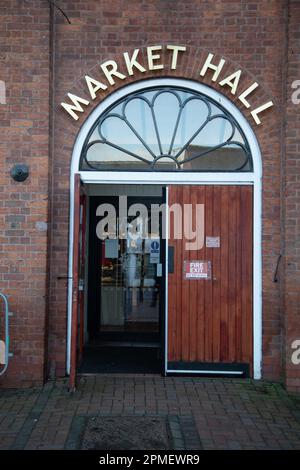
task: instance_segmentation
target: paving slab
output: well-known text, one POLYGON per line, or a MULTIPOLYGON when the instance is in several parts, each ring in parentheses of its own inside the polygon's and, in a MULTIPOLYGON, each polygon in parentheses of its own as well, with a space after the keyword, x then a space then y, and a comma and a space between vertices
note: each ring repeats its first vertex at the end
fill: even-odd
MULTIPOLYGON (((164 448, 193 450, 212 449, 276 449, 280 450, 300 449, 300 396, 288 394, 281 385, 262 381, 231 379, 218 379, 194 377, 162 377, 158 375, 102 375, 80 377, 77 391, 73 394, 69 394, 67 378, 47 383, 44 387, 21 390, 0 390, 0 449, 74 449, 89 448, 88 440, 83 441, 93 423, 97 421, 99 429, 107 423, 114 421, 124 425, 119 434, 125 436, 125 422, 144 430, 147 422, 158 426, 154 434, 160 435, 164 448)), ((115 433, 113 447, 124 451, 126 446, 140 448, 144 443, 132 435, 131 444, 125 441, 115 433)), ((90 441, 99 446, 104 444, 94 436, 90 441)), ((149 440, 156 442, 149 429, 149 440)))

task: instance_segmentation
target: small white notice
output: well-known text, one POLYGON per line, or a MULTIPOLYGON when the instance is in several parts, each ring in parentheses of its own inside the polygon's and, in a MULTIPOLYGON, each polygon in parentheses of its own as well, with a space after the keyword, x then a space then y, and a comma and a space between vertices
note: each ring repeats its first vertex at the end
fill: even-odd
POLYGON ((220 238, 218 235, 217 237, 207 236, 206 239, 206 247, 209 248, 219 248, 220 246, 220 238))
POLYGON ((152 263, 156 264, 160 262, 160 239, 154 239, 156 240, 151 240, 150 245, 150 263, 152 263))

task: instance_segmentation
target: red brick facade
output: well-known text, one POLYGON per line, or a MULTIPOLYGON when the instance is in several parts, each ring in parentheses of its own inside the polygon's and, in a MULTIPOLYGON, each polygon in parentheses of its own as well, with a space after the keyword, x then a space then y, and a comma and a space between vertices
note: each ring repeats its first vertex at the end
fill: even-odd
POLYGON ((88 99, 83 75, 88 74, 97 79, 101 77, 99 63, 111 58, 121 63, 122 53, 139 47, 145 64, 145 46, 159 44, 176 44, 187 46, 186 54, 179 56, 177 70, 171 70, 170 52, 163 49, 162 58, 165 68, 117 81, 101 98, 132 81, 153 77, 169 76, 182 77, 206 83, 233 100, 242 111, 255 132, 260 146, 263 166, 263 378, 277 381, 284 380, 290 389, 300 389, 300 366, 291 364, 291 341, 300 337, 299 314, 299 182, 297 178, 300 131, 299 106, 291 103, 292 82, 300 78, 299 52, 300 32, 300 4, 296 1, 190 0, 181 1, 155 0, 151 2, 142 0, 105 2, 90 0, 83 2, 59 1, 59 5, 69 17, 71 25, 57 9, 51 10, 46 0, 23 2, 4 0, 0 33, 3 46, 0 58, 0 80, 6 81, 7 105, 0 104, 0 124, 3 131, 0 146, 2 166, 0 189, 1 248, 0 290, 9 295, 12 310, 15 314, 11 321, 12 350, 14 354, 6 376, 0 380, 2 386, 23 386, 45 380, 49 373, 65 376, 67 291, 67 277, 70 161, 75 138, 83 122, 100 100, 94 100, 75 123, 60 106, 69 91, 88 99), (240 68, 244 71, 240 85, 242 91, 256 80, 261 86, 253 96, 252 107, 273 99, 274 107, 264 113, 262 126, 256 126, 250 114, 226 88, 212 83, 209 73, 203 79, 198 74, 209 51, 214 53, 216 63, 223 57, 227 60, 222 77, 240 68), (11 167, 18 162, 30 165, 30 176, 25 183, 14 183, 10 176, 11 167), (274 274, 280 252, 284 255, 279 266, 278 282, 274 284, 274 274), (47 221, 49 230, 44 230, 47 221))
POLYGON ((0 152, 1 164, 0 187, 0 219, 1 223, 0 244, 0 290, 9 297, 11 311, 15 314, 11 319, 11 349, 14 355, 10 362, 8 371, 0 383, 4 386, 24 386, 43 381, 45 354, 45 338, 47 282, 47 232, 49 185, 48 181, 49 161, 49 80, 50 73, 49 63, 49 9, 47 2, 39 1, 27 2, 3 1, 0 7, 0 27, 1 49, 0 56, 0 79, 6 83, 6 104, 0 104, 0 119, 1 133, 0 152), (16 183, 10 176, 10 170, 17 163, 27 163, 30 168, 30 177, 23 183, 16 183))
POLYGON ((293 83, 300 78, 300 3, 296 0, 289 2, 288 45, 287 49, 288 59, 286 86, 287 93, 286 100, 287 100, 285 126, 283 179, 284 183, 283 200, 285 241, 284 250, 285 255, 284 260, 285 277, 282 289, 284 297, 283 316, 285 336, 283 342, 283 347, 285 351, 285 381, 289 390, 300 390, 300 383, 299 365, 291 364, 291 346, 294 341, 300 338, 300 158, 300 102, 298 93, 298 104, 293 102, 292 96, 294 92, 293 83))

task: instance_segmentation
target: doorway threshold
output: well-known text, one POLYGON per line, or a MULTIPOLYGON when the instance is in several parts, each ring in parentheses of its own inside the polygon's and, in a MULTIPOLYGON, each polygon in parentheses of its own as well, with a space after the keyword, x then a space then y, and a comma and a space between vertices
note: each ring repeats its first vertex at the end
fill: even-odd
POLYGON ((130 347, 116 346, 101 346, 89 348, 85 348, 82 361, 78 371, 79 374, 86 373, 104 373, 108 374, 115 373, 143 373, 141 374, 150 373, 161 373, 162 365, 160 349, 156 347, 149 347, 149 344, 145 347, 130 347))
POLYGON ((128 348, 126 347, 135 348, 157 348, 161 347, 159 342, 139 341, 102 341, 97 344, 96 345, 92 344, 87 347, 91 348, 95 348, 110 347, 114 348, 115 347, 120 347, 128 348))

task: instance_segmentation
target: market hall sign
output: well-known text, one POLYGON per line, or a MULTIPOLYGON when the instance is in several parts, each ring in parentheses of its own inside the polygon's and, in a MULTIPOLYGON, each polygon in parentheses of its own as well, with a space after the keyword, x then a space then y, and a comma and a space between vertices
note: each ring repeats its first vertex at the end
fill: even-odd
MULTIPOLYGON (((212 82, 217 82, 221 87, 228 86, 232 95, 236 95, 242 73, 241 69, 237 70, 220 80, 220 74, 227 60, 222 58, 217 64, 214 60, 214 54, 208 53, 207 57, 198 75, 203 77, 209 72, 213 72, 211 78, 212 82)), ((98 92, 105 91, 110 86, 114 85, 116 79, 123 80, 128 77, 119 71, 119 67, 117 62, 113 60, 108 60, 99 65, 104 75, 104 81, 101 82, 88 75, 84 76, 90 96, 92 100, 96 99, 98 92)), ((90 102, 88 100, 71 93, 67 93, 71 103, 61 103, 61 106, 71 115, 73 119, 78 120, 78 113, 84 112, 82 105, 88 106, 90 102)), ((151 71, 161 70, 165 67, 161 60, 162 45, 156 45, 147 47, 147 54, 148 70, 151 71)), ((128 76, 133 76, 136 69, 143 74, 147 69, 139 61, 139 49, 135 49, 130 57, 129 52, 124 52, 123 57, 127 71, 128 76)), ((171 70, 176 70, 179 55, 183 54, 186 50, 186 46, 168 45, 165 48, 170 51, 171 59, 171 70)), ((251 108, 249 97, 259 86, 258 82, 253 82, 248 88, 238 95, 238 99, 247 109, 251 108)), ((273 102, 269 101, 252 110, 251 114, 254 120, 257 125, 262 124, 258 114, 273 106, 273 102)))

